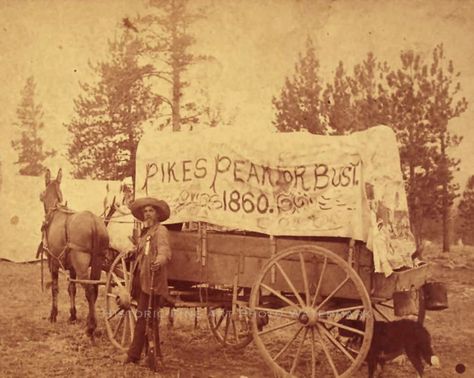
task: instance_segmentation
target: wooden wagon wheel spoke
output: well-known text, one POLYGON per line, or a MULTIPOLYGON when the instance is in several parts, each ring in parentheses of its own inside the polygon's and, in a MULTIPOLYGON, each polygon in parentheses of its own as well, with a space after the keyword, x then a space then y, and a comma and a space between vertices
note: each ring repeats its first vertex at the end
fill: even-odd
MULTIPOLYGON (((359 306, 353 306, 349 307, 341 308, 330 310, 320 312, 319 315, 321 316, 333 314, 345 313, 350 313, 351 311, 358 310, 363 310, 365 306, 361 305, 357 305, 359 306)), ((345 315, 347 316, 349 314, 345 315)))
POLYGON ((326 270, 327 264, 327 257, 325 257, 324 260, 323 267, 321 271, 321 272, 316 289, 311 306, 314 307, 316 306, 316 302, 318 297, 324 275, 326 270))
POLYGON ((355 362, 355 358, 349 354, 349 353, 346 349, 325 327, 321 325, 317 325, 318 329, 322 335, 323 334, 330 341, 331 341, 333 345, 339 349, 351 362, 355 362))
POLYGON ((283 318, 294 319, 298 318, 298 313, 285 311, 276 309, 260 307, 259 305, 259 307, 255 307, 255 310, 264 312, 283 318))
POLYGON ((118 309, 111 315, 107 318, 108 321, 112 320, 118 313, 122 311, 122 309, 120 308, 118 309))
POLYGON ((388 308, 393 310, 394 308, 394 306, 383 302, 379 302, 378 304, 377 302, 377 305, 388 308))
POLYGON ((277 291, 267 285, 263 283, 261 283, 261 287, 269 291, 287 304, 292 307, 298 308, 299 306, 295 303, 281 294, 277 291))
POLYGON ((336 293, 349 281, 349 277, 347 275, 346 278, 329 294, 316 308, 316 310, 318 310, 324 306, 329 300, 333 298, 336 293))
POLYGON ((229 325, 230 315, 228 312, 226 315, 226 319, 224 335, 224 344, 226 343, 229 329, 229 325))
POLYGON ((130 311, 134 319, 135 324, 138 320, 138 317, 136 312, 136 308, 135 310, 132 310, 130 311))
POLYGON ((136 317, 136 315, 133 311, 129 311, 128 314, 130 324, 131 338, 133 341, 135 328, 136 320, 134 318, 134 314, 136 317))
POLYGON ((299 323, 295 320, 289 322, 270 328, 268 328, 259 332, 258 334, 261 335, 267 334, 278 330, 283 329, 296 324, 299 323))
POLYGON ((299 253, 300 263, 300 265, 302 273, 303 280, 305 292, 305 295, 306 303, 305 303, 308 307, 310 304, 310 296, 309 287, 306 269, 305 264, 304 257, 302 253, 299 253))
POLYGON ((230 320, 232 321, 232 326, 235 337, 237 342, 241 341, 240 340, 239 334, 238 334, 236 325, 234 320, 230 320))
POLYGON ((299 345, 294 359, 290 370, 290 374, 293 374, 296 368, 297 367, 301 352, 304 343, 308 332, 308 328, 305 327, 305 328, 302 339, 299 345))
POLYGON ((130 283, 126 266, 125 259, 121 259, 121 262, 123 274, 124 278, 125 286, 127 289, 128 290, 130 290, 130 283))
POLYGON ((219 328, 223 320, 226 315, 226 310, 223 310, 222 314, 221 314, 217 323, 215 327, 215 328, 219 328))
POLYGON ((324 338, 318 326, 316 329, 318 333, 319 337, 319 342, 322 348, 331 367, 336 378, 337 376, 338 378, 339 374, 333 360, 325 342, 324 343, 324 338))
POLYGON ((315 344, 314 331, 314 327, 311 327, 311 373, 312 371, 311 376, 312 378, 316 378, 316 357, 315 344))
POLYGON ((124 345, 125 343, 126 336, 127 332, 127 326, 128 322, 125 321, 124 324, 123 330, 121 338, 121 345, 124 345))
POLYGON ((223 311, 215 327, 217 329, 219 328, 223 320, 226 315, 226 310, 223 310, 223 311))
POLYGON ((115 329, 114 328, 113 336, 116 337, 118 332, 124 321, 124 317, 122 316, 119 321, 115 329))
POLYGON ((305 306, 305 303, 296 289, 292 282, 289 278, 286 273, 283 269, 281 265, 277 262, 275 262, 275 264, 284 278, 291 290, 297 299, 299 303, 300 306, 303 307, 305 306))
POLYGON ((286 351, 296 339, 301 332, 304 327, 302 325, 295 333, 278 353, 272 358, 274 362, 275 361, 282 355, 286 352, 286 351))
POLYGON ((388 322, 392 320, 393 319, 391 319, 376 306, 374 306, 374 310, 386 321, 388 322))
POLYGON ((124 287, 122 280, 123 279, 121 279, 112 271, 110 272, 112 276, 114 279, 115 283, 119 284, 123 289, 124 287))
POLYGON ((323 319, 319 319, 320 322, 326 324, 331 325, 338 328, 342 328, 343 329, 363 336, 364 334, 365 336, 365 332, 361 331, 358 329, 347 326, 340 323, 328 320, 323 319))

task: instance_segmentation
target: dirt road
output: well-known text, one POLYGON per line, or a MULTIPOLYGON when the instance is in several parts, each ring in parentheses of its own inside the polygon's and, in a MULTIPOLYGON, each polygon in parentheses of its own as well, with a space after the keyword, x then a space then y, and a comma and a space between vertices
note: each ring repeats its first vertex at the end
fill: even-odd
MULTIPOLYGON (((67 320, 69 303, 64 276, 60 276, 59 315, 57 324, 49 324, 50 291, 41 292, 39 264, 18 264, 0 261, 0 377, 70 376, 85 377, 139 377, 158 376, 150 373, 144 364, 137 366, 122 366, 119 362, 123 355, 112 346, 105 333, 103 317, 103 287, 99 292, 98 304, 99 328, 103 333, 96 339, 96 345, 91 345, 84 332, 87 307, 82 288, 78 290, 78 310, 79 322, 70 325, 67 320)), ((428 312, 425 324, 432 334, 434 347, 441 360, 442 369, 428 369, 424 377, 474 377, 474 248, 454 251, 449 258, 433 247, 426 256, 432 261, 432 278, 448 283, 450 308, 440 312, 428 312), (462 364, 467 368, 463 374, 455 373, 456 364, 462 364)), ((223 350, 213 338, 207 327, 204 314, 200 312, 198 328, 194 330, 193 319, 178 315, 174 328, 168 329, 165 323, 162 329, 166 367, 159 376, 169 377, 272 377, 253 344, 241 351, 236 352, 223 350)), ((414 377, 414 370, 410 364, 403 365, 389 364, 386 368, 384 377, 414 377)), ((357 376, 366 377, 368 369, 364 365, 357 376)))

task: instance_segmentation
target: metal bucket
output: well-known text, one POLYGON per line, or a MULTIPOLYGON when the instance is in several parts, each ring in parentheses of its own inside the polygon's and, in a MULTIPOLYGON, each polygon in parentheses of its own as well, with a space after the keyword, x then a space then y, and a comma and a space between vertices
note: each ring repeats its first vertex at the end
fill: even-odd
POLYGON ((394 312, 395 316, 401 317, 411 315, 418 315, 418 295, 417 291, 413 290, 407 290, 403 291, 394 292, 393 294, 394 312))
POLYGON ((447 289, 445 284, 440 282, 429 282, 422 286, 424 296, 425 304, 425 308, 428 310, 435 311, 442 310, 448 308, 448 304, 447 289))

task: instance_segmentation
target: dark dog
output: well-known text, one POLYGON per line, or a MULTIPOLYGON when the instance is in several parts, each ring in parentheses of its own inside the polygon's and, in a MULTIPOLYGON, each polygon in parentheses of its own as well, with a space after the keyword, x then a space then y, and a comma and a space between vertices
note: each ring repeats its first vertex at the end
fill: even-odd
MULTIPOLYGON (((402 319, 390 322, 375 321, 372 340, 366 360, 368 364, 368 370, 369 378, 373 378, 378 363, 383 368, 385 362, 389 361, 405 353, 415 368, 420 378, 423 375, 424 369, 423 359, 430 365, 439 366, 439 359, 434 353, 431 346, 431 336, 424 326, 413 320, 402 319)), ((355 328, 363 331, 365 327, 364 321, 344 319, 340 323, 352 328, 355 328)), ((349 337, 356 341, 362 342, 361 337, 347 330, 339 329, 340 336, 349 337)))

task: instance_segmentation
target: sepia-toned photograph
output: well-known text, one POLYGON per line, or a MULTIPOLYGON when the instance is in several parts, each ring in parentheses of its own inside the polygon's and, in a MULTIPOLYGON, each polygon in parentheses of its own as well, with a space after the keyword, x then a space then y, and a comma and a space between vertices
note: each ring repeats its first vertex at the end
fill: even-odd
POLYGON ((474 377, 474 91, 474 0, 0 0, 0 74, 2 78, 0 133, 0 377, 66 377, 267 378, 282 377, 474 377))

